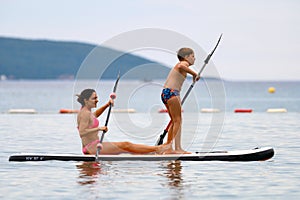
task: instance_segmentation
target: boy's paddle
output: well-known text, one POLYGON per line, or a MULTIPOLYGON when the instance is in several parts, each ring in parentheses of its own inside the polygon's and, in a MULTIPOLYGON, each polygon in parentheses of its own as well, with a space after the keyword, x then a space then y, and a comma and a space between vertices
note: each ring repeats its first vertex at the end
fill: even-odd
MULTIPOLYGON (((212 51, 207 57, 204 62, 204 64, 198 74, 198 78, 200 76, 205 67, 208 63, 213 54, 218 46, 220 42, 222 35, 223 34, 221 34, 216 45, 212 51)), ((172 122, 171 120, 170 120, 167 126, 164 130, 163 134, 160 135, 156 143, 156 145, 160 145, 163 144, 164 137, 165 137, 168 132, 168 130, 172 122)), ((195 84, 195 81, 193 81, 193 82, 190 86, 183 98, 181 102, 181 104, 182 106, 185 101, 187 97, 191 91, 195 84)))

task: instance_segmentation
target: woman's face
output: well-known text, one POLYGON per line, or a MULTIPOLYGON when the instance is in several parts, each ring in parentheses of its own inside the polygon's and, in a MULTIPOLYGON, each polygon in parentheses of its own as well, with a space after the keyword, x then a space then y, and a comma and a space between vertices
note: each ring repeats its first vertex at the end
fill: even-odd
POLYGON ((94 108, 96 107, 98 102, 98 98, 96 92, 93 92, 89 99, 87 100, 86 101, 85 105, 89 107, 94 108))

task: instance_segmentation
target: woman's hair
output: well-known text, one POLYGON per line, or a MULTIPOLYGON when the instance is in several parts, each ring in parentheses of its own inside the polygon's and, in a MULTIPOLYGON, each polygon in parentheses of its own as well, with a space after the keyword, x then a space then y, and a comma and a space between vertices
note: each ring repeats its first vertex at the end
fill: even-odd
POLYGON ((77 100, 82 106, 86 106, 85 105, 84 99, 88 100, 95 91, 94 89, 86 89, 82 91, 81 94, 77 95, 79 94, 75 95, 78 97, 77 100))
POLYGON ((185 56, 187 56, 193 53, 194 53, 192 49, 190 48, 182 48, 177 52, 177 56, 179 60, 179 61, 183 61, 185 60, 185 56))

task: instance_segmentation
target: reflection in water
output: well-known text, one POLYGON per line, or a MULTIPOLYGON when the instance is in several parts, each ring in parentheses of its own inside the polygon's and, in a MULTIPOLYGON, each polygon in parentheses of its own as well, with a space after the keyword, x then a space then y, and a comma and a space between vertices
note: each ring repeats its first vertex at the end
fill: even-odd
POLYGON ((82 185, 84 185, 93 184, 97 182, 99 175, 99 174, 103 174, 103 172, 102 168, 101 163, 95 162, 83 162, 75 166, 79 169, 80 175, 79 174, 79 179, 78 183, 82 185))
POLYGON ((184 199, 184 193, 182 173, 181 171, 182 171, 181 161, 178 160, 174 161, 168 161, 166 168, 166 171, 162 174, 169 179, 167 186, 173 191, 170 195, 172 198, 175 197, 178 199, 184 199))
POLYGON ((169 185, 175 187, 180 187, 182 183, 181 170, 182 170, 181 161, 171 161, 171 162, 167 164, 167 172, 165 174, 168 179, 169 177, 169 185))

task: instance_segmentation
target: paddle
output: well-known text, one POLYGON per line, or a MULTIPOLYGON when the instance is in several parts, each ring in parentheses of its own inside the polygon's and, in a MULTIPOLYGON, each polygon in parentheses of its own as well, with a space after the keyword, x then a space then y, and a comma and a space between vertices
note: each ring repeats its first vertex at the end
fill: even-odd
MULTIPOLYGON (((114 86, 113 91, 110 95, 111 100, 116 98, 116 93, 117 87, 120 77, 120 71, 119 71, 116 82, 115 82, 114 86)), ((96 160, 98 160, 98 157, 100 153, 101 148, 100 143, 101 143, 103 142, 104 136, 106 132, 107 131, 103 131, 101 137, 100 142, 99 144, 98 142, 96 156, 96 160)), ((108 111, 106 120, 105 125, 106 127, 108 124, 109 120, 112 107, 112 104, 109 105, 109 109, 108 111)))
MULTIPOLYGON (((204 61, 204 64, 199 72, 197 76, 199 77, 212 56, 218 46, 222 36, 222 34, 221 34, 216 45, 212 51, 207 57, 204 61)), ((161 134, 156 143, 156 147, 158 145, 161 145, 163 142, 164 138, 168 132, 168 130, 172 123, 172 121, 170 120, 167 126, 164 130, 163 134, 161 134)), ((195 81, 193 81, 193 82, 190 86, 183 98, 181 102, 181 104, 182 106, 185 101, 187 97, 193 88, 195 84, 195 81)))

